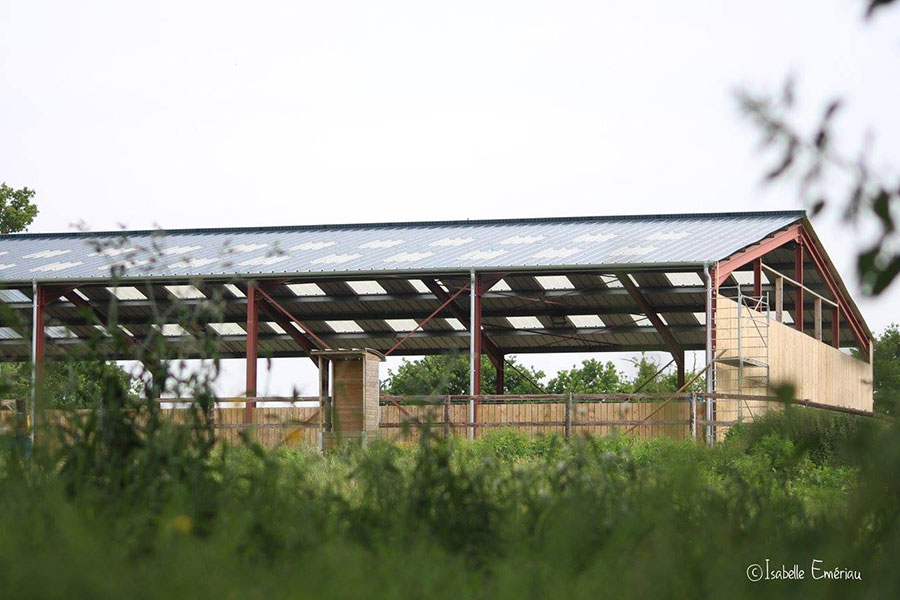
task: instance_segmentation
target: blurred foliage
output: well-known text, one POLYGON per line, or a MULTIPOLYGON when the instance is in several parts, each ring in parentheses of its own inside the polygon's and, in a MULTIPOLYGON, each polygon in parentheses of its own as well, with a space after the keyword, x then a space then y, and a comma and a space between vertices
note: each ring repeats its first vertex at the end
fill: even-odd
MULTIPOLYGON (((834 124, 845 103, 843 98, 835 98, 827 101, 815 126, 806 132, 794 124, 800 120, 795 113, 796 99, 794 79, 788 79, 779 95, 762 94, 741 90, 737 99, 743 111, 760 130, 764 147, 772 149, 780 155, 765 177, 769 181, 794 177, 798 179, 800 195, 815 216, 829 204, 841 205, 844 218, 851 223, 874 222, 879 231, 874 240, 859 250, 857 258, 857 274, 863 291, 872 295, 881 294, 900 273, 900 233, 896 216, 900 210, 900 173, 883 176, 871 164, 869 153, 871 142, 866 140, 855 157, 834 146, 834 124), (843 179, 849 182, 845 190, 840 190, 833 184, 843 179)), ((873 17, 877 10, 893 4, 894 0, 867 0, 867 17, 873 17)))
MULTIPOLYGON (((91 408, 101 396, 105 380, 111 378, 117 380, 117 384, 128 391, 131 396, 136 397, 141 394, 142 386, 140 381, 133 377, 114 362, 97 360, 75 361, 63 361, 47 361, 44 369, 43 392, 48 401, 48 408, 73 409, 91 408)), ((31 365, 27 363, 0 363, 0 399, 23 399, 30 398, 31 382, 31 365)))

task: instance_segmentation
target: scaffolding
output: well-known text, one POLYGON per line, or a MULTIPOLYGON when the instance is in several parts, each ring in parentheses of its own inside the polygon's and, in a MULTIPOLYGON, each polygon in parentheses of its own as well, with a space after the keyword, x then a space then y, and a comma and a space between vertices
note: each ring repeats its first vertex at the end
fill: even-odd
POLYGON ((768 295, 754 296, 744 294, 740 286, 719 288, 715 318, 712 325, 716 356, 713 366, 713 379, 716 393, 735 394, 744 397, 740 400, 718 400, 715 406, 715 421, 722 422, 727 427, 719 428, 722 434, 730 423, 752 420, 768 410, 769 402, 765 400, 752 400, 746 396, 768 396, 770 380, 769 357, 769 322, 771 318, 768 295))

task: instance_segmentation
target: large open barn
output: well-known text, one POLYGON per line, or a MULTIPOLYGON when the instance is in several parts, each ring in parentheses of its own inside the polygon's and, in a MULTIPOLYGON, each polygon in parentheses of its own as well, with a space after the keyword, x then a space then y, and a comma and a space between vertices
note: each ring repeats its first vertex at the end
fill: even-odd
MULTIPOLYGON (((481 390, 481 360, 472 360, 470 395, 502 394, 505 356, 532 353, 663 351, 671 354, 683 384, 686 352, 703 351, 707 394, 768 395, 774 384, 792 380, 802 400, 865 412, 872 411, 871 360, 872 335, 803 211, 772 212, 594 217, 173 230, 18 234, 0 236, 0 295, 14 316, 0 332, 0 350, 5 361, 33 361, 39 373, 43 361, 63 358, 90 339, 107 359, 135 359, 132 346, 102 341, 112 314, 116 326, 134 340, 161 333, 171 358, 208 358, 209 349, 190 342, 200 330, 215 337, 215 357, 247 359, 246 398, 256 398, 258 357, 310 357, 319 365, 315 352, 366 347, 384 355, 485 354, 498 371, 496 390, 481 390), (214 298, 225 306, 214 322, 166 322, 172 306, 200 305, 214 298)), ((744 418, 744 402, 722 400, 706 417, 744 418)))

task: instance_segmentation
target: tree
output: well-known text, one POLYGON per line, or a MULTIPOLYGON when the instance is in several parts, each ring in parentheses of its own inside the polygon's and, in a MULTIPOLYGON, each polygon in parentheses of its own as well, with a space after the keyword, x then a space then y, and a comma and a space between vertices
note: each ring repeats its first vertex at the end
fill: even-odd
POLYGON ((877 338, 874 345, 873 368, 874 411, 895 417, 900 411, 900 329, 897 324, 892 324, 877 338))
POLYGON ((629 384, 624 373, 620 372, 611 361, 603 363, 595 359, 587 359, 582 362, 580 367, 560 371, 547 385, 547 391, 554 394, 567 393, 601 394, 606 393, 624 393, 628 390, 629 384))
POLYGON ((38 207, 30 201, 36 192, 26 187, 18 190, 10 187, 4 182, 0 186, 0 234, 6 234, 24 231, 34 220, 38 213, 38 207))
MULTIPOLYGON (((389 395, 463 395, 469 394, 469 355, 456 354, 454 355, 432 355, 413 361, 404 360, 397 371, 389 370, 387 380, 382 383, 382 390, 389 395)), ((539 383, 545 376, 544 372, 534 370, 517 363, 513 358, 507 358, 504 373, 504 394, 526 394, 543 393, 539 383)), ((495 388, 496 370, 486 356, 482 356, 482 390, 491 394, 495 388)))

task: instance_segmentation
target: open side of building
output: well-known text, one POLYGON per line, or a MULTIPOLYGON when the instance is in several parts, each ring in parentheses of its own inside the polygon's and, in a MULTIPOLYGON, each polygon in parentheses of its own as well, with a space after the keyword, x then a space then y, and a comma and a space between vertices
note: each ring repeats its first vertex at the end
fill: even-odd
MULTIPOLYGON (((872 334, 803 212, 771 212, 567 218, 224 229, 0 235, 0 295, 8 316, 0 331, 0 358, 6 361, 32 360, 39 374, 44 360, 64 357, 89 342, 107 359, 136 359, 133 345, 106 342, 104 327, 114 325, 135 341, 160 335, 171 358, 210 358, 208 349, 192 342, 199 331, 216 335, 215 356, 247 360, 246 397, 255 398, 257 357, 309 357, 322 366, 321 351, 367 347, 384 355, 485 354, 498 370, 496 393, 502 393, 505 356, 526 353, 654 351, 670 352, 683 383, 686 351, 705 351, 709 393, 768 394, 775 384, 792 381, 800 398, 870 412, 872 408, 872 334), (167 321, 178 306, 201 307, 212 302, 219 308, 188 323, 167 321)), ((745 402, 710 407, 709 419, 752 418, 753 408, 745 402)), ((481 396, 481 360, 471 360, 471 395, 481 396)), ((246 402, 252 419, 253 401, 246 402)))

